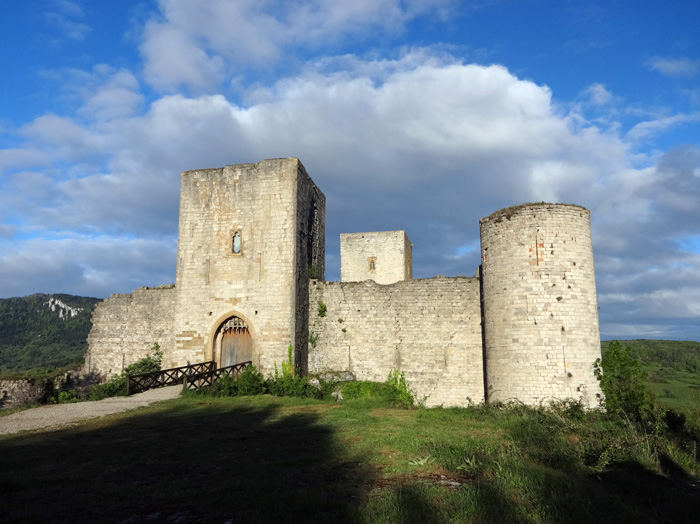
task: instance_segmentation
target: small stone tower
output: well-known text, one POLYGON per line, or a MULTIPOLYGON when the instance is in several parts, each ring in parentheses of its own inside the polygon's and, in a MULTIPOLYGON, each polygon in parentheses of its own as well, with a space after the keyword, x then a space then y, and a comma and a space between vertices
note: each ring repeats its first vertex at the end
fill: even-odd
POLYGON ((500 210, 481 220, 483 326, 486 388, 488 401, 507 401, 515 399, 530 405, 557 399, 580 399, 587 405, 595 405, 600 386, 594 376, 592 364, 601 355, 589 211, 579 206, 541 203, 524 205, 500 210))
POLYGON ((341 282, 358 282, 368 280, 372 280, 380 284, 389 284, 412 279, 412 245, 404 230, 388 231, 340 234, 341 265, 341 282))

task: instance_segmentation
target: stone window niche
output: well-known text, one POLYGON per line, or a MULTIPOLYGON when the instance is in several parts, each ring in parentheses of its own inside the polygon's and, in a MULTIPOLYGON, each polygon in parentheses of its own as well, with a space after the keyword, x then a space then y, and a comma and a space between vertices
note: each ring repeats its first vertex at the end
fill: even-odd
POLYGON ((368 257, 368 271, 372 273, 376 272, 376 266, 377 258, 375 257, 368 257))
POLYGON ((232 254, 237 255, 242 255, 242 240, 240 231, 236 231, 232 236, 231 249, 232 254))

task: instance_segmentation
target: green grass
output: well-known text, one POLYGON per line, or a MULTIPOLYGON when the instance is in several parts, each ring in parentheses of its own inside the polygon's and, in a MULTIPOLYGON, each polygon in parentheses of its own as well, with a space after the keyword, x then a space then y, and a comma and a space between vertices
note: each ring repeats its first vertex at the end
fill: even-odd
POLYGON ((361 399, 337 403, 266 396, 229 398, 190 397, 169 401, 136 411, 86 422, 68 429, 0 437, 0 494, 3 522, 365 522, 369 523, 516 522, 534 523, 643 522, 696 522, 700 501, 697 479, 699 466, 688 438, 674 443, 667 438, 652 439, 646 431, 602 413, 586 413, 576 409, 549 412, 517 406, 507 409, 480 407, 461 409, 397 409, 375 400, 361 399))
POLYGON ((649 375, 648 386, 656 398, 657 402, 666 407, 674 409, 690 409, 700 406, 700 375, 693 373, 665 368, 657 364, 648 364, 642 367, 649 375))

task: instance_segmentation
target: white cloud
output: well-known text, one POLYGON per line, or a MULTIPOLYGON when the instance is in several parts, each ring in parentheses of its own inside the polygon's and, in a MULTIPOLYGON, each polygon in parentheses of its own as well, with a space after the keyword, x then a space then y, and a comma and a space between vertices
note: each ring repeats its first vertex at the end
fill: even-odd
POLYGON ((376 32, 389 33, 400 31, 409 20, 431 13, 444 16, 446 5, 458 6, 451 0, 434 0, 404 3, 399 0, 358 0, 351 2, 338 2, 334 0, 316 0, 304 3, 279 2, 268 0, 242 0, 235 2, 216 0, 195 3, 188 0, 159 0, 162 16, 150 21, 145 28, 140 49, 145 61, 144 69, 147 80, 157 89, 170 92, 184 85, 196 92, 210 92, 227 77, 237 74, 240 68, 250 67, 264 69, 274 68, 284 54, 293 56, 293 49, 316 49, 336 45, 351 37, 355 39, 376 36, 376 32))
POLYGON ((38 166, 48 166, 50 163, 50 156, 45 152, 39 149, 23 148, 15 148, 13 149, 0 149, 0 174, 5 170, 38 166))
POLYGON ((585 93, 587 96, 590 104, 594 106, 603 106, 608 104, 612 101, 613 97, 612 93, 609 92, 603 84, 595 83, 586 89, 585 93))
POLYGON ((16 233, 17 229, 14 225, 10 224, 0 224, 0 239, 12 239, 16 233))
POLYGON ((104 72, 106 77, 100 84, 85 92, 85 101, 82 107, 78 110, 78 115, 99 120, 109 120, 128 117, 136 114, 144 99, 143 95, 138 92, 139 84, 135 76, 127 70, 114 71, 110 70, 104 72))
POLYGON ((696 75, 700 70, 700 60, 694 60, 686 58, 676 58, 674 59, 658 57, 653 57, 647 61, 647 66, 665 75, 672 76, 684 76, 691 77, 696 75))
POLYGON ((101 140, 100 136, 92 130, 84 127, 68 118, 50 114, 38 118, 30 123, 23 126, 18 130, 19 134, 29 139, 31 144, 41 145, 43 150, 50 152, 57 157, 75 162, 79 162, 90 156, 98 154, 104 150, 105 143, 101 140))
POLYGON ((44 17, 48 23, 61 31, 65 37, 77 41, 83 41, 87 35, 92 29, 89 25, 83 22, 84 17, 84 13, 81 7, 77 3, 64 0, 54 0, 52 3, 53 9, 44 13, 44 17))
POLYGON ((35 239, 17 242, 15 249, 0 256, 0 274, 4 274, 5 282, 0 292, 2 297, 19 296, 37 292, 46 293, 66 293, 101 297, 117 292, 128 292, 140 286, 153 286, 174 281, 174 271, 176 256, 176 244, 173 238, 149 239, 127 239, 116 237, 101 237, 97 236, 43 240, 35 239))
POLYGON ((679 113, 671 116, 656 118, 658 119, 647 121, 636 124, 627 134, 627 138, 634 141, 642 140, 663 132, 675 126, 700 121, 700 111, 688 114, 679 113))

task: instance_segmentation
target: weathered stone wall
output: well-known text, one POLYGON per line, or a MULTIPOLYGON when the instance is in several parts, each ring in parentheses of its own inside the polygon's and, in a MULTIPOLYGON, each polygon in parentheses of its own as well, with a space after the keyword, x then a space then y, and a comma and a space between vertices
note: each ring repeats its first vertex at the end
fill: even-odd
POLYGON ((85 358, 85 373, 98 373, 106 380, 112 375, 120 373, 124 367, 137 361, 150 353, 154 343, 158 343, 164 355, 164 363, 171 359, 174 347, 173 322, 175 309, 176 291, 172 286, 162 286, 158 288, 139 288, 131 294, 115 294, 97 305, 92 316, 93 326, 88 337, 89 350, 85 358))
POLYGON ((49 379, 34 379, 0 380, 0 409, 4 409, 20 407, 25 405, 42 403, 62 391, 72 391, 76 394, 80 394, 101 381, 99 376, 82 374, 81 370, 71 370, 49 379))
POLYGON ((529 204, 499 211, 481 220, 482 269, 485 330, 485 358, 488 401, 517 399, 527 404, 536 404, 555 399, 581 399, 589 405, 595 405, 599 386, 593 374, 593 363, 600 355, 600 347, 589 211, 578 206, 558 204, 529 204))
POLYGON ((314 374, 329 371, 352 371, 359 380, 385 381, 391 369, 403 370, 411 388, 417 392, 419 398, 427 396, 426 405, 464 406, 470 401, 478 403, 483 401, 484 393, 480 315, 479 279, 465 277, 437 278, 397 282, 390 285, 380 285, 372 281, 355 283, 335 282, 312 282, 310 289, 310 324, 309 371, 314 374), (326 305, 326 317, 318 316, 318 301, 326 305))
POLYGON ((14 408, 26 405, 40 403, 45 396, 47 389, 47 381, 27 379, 25 380, 0 380, 0 409, 14 408))
MULTIPOLYGON (((314 187, 298 159, 285 158, 213 169, 190 171, 181 174, 181 190, 177 279, 177 300, 175 326, 175 350, 170 365, 182 365, 188 360, 193 362, 212 359, 216 334, 223 322, 235 315, 244 320, 251 334, 254 364, 264 373, 272 371, 274 362, 280 363, 287 358, 287 346, 296 344, 300 336, 296 326, 298 319, 296 311, 303 288, 299 283, 302 274, 307 278, 307 252, 299 246, 307 247, 299 220, 299 214, 309 217, 309 210, 315 206, 305 201, 313 195, 317 196, 316 207, 320 212, 314 220, 322 220, 325 207, 321 192, 314 187), (241 236, 241 253, 232 252, 232 239, 236 232, 241 236), (300 183, 306 190, 300 195, 300 183)), ((319 267, 323 245, 310 242, 313 262, 319 267)))
POLYGON ((358 282, 366 280, 372 280, 381 284, 387 284, 412 279, 412 246, 409 239, 404 231, 383 231, 379 232, 353 233, 340 234, 341 268, 341 282, 358 282))
POLYGON ((297 215, 298 231, 296 253, 296 312, 294 354, 295 367, 302 373, 308 373, 308 329, 309 307, 309 283, 310 277, 317 279, 324 280, 325 276, 325 196, 315 185, 301 164, 299 164, 299 174, 297 178, 297 215))

